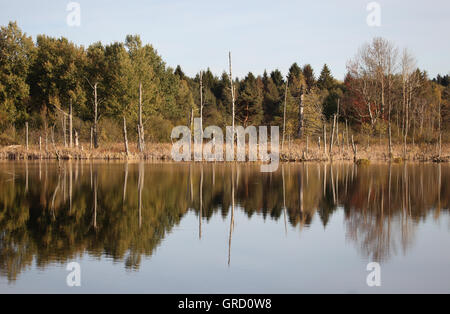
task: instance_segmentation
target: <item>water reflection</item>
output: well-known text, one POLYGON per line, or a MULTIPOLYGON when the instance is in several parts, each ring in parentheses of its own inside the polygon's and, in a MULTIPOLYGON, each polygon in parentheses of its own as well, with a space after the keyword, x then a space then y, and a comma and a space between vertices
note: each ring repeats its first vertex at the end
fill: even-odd
POLYGON ((407 251, 414 243, 415 230, 420 223, 432 215, 437 221, 444 211, 448 212, 450 197, 449 185, 450 169, 449 165, 415 164, 384 164, 358 167, 352 164, 283 164, 276 173, 261 173, 257 165, 231 164, 118 164, 74 162, 58 163, 42 162, 0 163, 0 269, 1 275, 13 281, 34 262, 38 268, 44 268, 51 263, 61 263, 86 254, 95 257, 106 256, 133 270, 139 269, 142 258, 152 256, 162 241, 190 210, 198 214, 198 236, 200 240, 209 235, 201 228, 216 214, 220 214, 229 225, 228 248, 228 266, 232 266, 233 241, 240 241, 232 236, 235 228, 235 211, 244 211, 247 216, 260 215, 266 219, 281 220, 284 228, 279 232, 288 233, 288 224, 301 230, 309 227, 313 219, 319 219, 325 228, 335 210, 344 210, 345 216, 346 240, 355 246, 361 255, 382 262, 394 255, 407 251))

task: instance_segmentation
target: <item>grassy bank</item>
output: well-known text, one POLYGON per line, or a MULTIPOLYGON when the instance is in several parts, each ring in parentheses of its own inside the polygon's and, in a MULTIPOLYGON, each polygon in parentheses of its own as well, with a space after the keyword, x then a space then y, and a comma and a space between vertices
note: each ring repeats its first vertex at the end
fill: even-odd
MULTIPOLYGON (((136 147, 130 147, 129 155, 127 156, 123 148, 123 144, 115 144, 105 145, 97 149, 82 148, 90 145, 82 145, 81 148, 68 148, 63 146, 51 147, 39 149, 39 146, 30 146, 28 150, 23 146, 19 145, 5 146, 0 148, 0 160, 48 159, 55 159, 68 160, 72 159, 81 160, 137 160, 160 161, 172 161, 171 155, 172 145, 169 143, 147 143, 146 149, 143 153, 139 153, 136 147)), ((421 144, 413 145, 411 144, 407 146, 407 153, 406 158, 403 157, 403 145, 393 145, 393 161, 398 162, 403 160, 412 161, 431 162, 433 161, 450 162, 450 144, 444 144, 442 147, 442 153, 440 159, 437 145, 429 144, 421 144)), ((329 151, 325 152, 323 146, 320 148, 316 145, 306 147, 306 143, 299 142, 286 145, 280 153, 280 159, 283 161, 295 162, 308 161, 329 161, 330 157, 329 151)), ((373 161, 389 161, 386 145, 377 144, 369 146, 365 145, 361 145, 357 146, 357 159, 361 159, 373 161)), ((332 161, 352 161, 354 158, 352 147, 345 146, 341 147, 334 146, 331 157, 332 161)))

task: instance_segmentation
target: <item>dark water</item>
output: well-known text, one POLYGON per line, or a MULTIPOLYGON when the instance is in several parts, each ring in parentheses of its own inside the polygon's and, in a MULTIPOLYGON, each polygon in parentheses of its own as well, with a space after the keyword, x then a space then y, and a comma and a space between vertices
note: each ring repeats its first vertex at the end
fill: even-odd
POLYGON ((352 164, 285 164, 272 174, 260 173, 257 165, 105 163, 5 162, 0 164, 0 292, 53 292, 62 293, 124 292, 177 293, 296 293, 335 292, 366 293, 389 292, 450 292, 450 166, 429 164, 385 164, 357 167, 352 164), (81 265, 81 287, 68 287, 66 265, 75 261, 81 265), (378 262, 381 267, 381 287, 369 287, 365 280, 370 273, 366 268, 368 262, 378 262))

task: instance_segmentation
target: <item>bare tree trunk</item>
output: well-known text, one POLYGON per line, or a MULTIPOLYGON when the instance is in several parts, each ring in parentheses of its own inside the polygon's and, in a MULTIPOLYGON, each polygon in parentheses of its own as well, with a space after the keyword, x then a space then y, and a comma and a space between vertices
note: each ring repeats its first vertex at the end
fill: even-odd
POLYGON ((90 138, 90 148, 92 151, 93 147, 93 127, 91 127, 90 138))
POLYGON ((47 154, 48 151, 48 126, 46 121, 45 126, 45 150, 47 154))
MULTIPOLYGON (((409 116, 408 100, 406 98, 405 107, 405 115, 404 120, 405 118, 404 135, 404 143, 403 156, 405 160, 407 156, 407 140, 409 124, 408 122, 409 116)), ((406 95, 405 97, 407 97, 406 95)))
POLYGON ((28 122, 25 122, 26 134, 26 149, 28 152, 29 145, 29 143, 28 138, 29 140, 28 133, 28 122))
POLYGON ((64 143, 64 147, 67 147, 67 138, 66 121, 66 116, 63 112, 62 117, 62 128, 64 143))
POLYGON ((73 148, 73 113, 72 100, 71 98, 69 105, 69 142, 70 148, 73 148))
POLYGON ((201 138, 202 138, 201 142, 203 143, 203 73, 204 72, 200 71, 200 124, 201 138))
POLYGON ((93 128, 94 144, 94 148, 98 148, 99 147, 98 140, 98 106, 97 93, 97 89, 98 83, 95 83, 94 88, 94 119, 93 128))
POLYGON ((442 118, 441 113, 441 100, 439 99, 438 115, 438 119, 439 137, 439 153, 438 158, 439 156, 439 161, 441 161, 442 149, 442 134, 441 123, 442 118))
POLYGON ((336 115, 334 115, 333 122, 332 130, 331 133, 331 137, 329 146, 329 150, 330 158, 332 158, 333 154, 333 145, 335 132, 336 124, 336 115))
POLYGON ((140 127, 138 123, 137 128, 138 138, 137 143, 137 147, 139 152, 143 151, 141 149, 141 142, 140 127))
POLYGON ((75 129, 74 131, 75 143, 75 147, 78 148, 79 146, 79 138, 78 133, 75 129))
POLYGON ((142 103, 142 83, 140 83, 139 86, 139 119, 138 134, 139 138, 138 139, 139 147, 139 151, 142 152, 145 150, 145 139, 143 122, 142 117, 143 104, 142 103))
POLYGON ((339 147, 340 147, 339 134, 339 120, 340 104, 340 99, 338 99, 337 109, 336 116, 337 123, 336 126, 336 142, 339 147))
POLYGON ((326 125, 324 122, 323 127, 323 134, 324 150, 324 154, 327 155, 327 140, 326 129, 326 125))
POLYGON ((232 71, 232 59, 231 52, 229 52, 229 62, 230 80, 231 89, 232 103, 232 122, 233 138, 233 142, 234 144, 235 132, 235 92, 233 80, 232 71))
POLYGON ((123 132, 124 140, 125 152, 127 157, 129 156, 129 152, 128 143, 127 135, 126 120, 125 116, 123 116, 123 132))
POLYGON ((392 137, 391 120, 391 103, 389 100, 389 104, 388 109, 389 110, 388 115, 388 151, 389 159, 392 159, 392 137))
POLYGON ((303 91, 301 91, 301 93, 299 105, 299 115, 298 120, 299 118, 298 125, 298 136, 300 139, 303 135, 303 129, 304 111, 304 106, 303 101, 304 103, 304 98, 303 91))
MULTIPOLYGON (((191 113, 190 124, 190 128, 191 134, 193 134, 194 128, 194 108, 191 108, 191 113)), ((192 158, 193 151, 192 146, 192 135, 189 140, 189 144, 190 152, 191 156, 189 157, 192 158)))
POLYGON ((288 91, 289 83, 288 79, 286 79, 285 97, 284 104, 283 122, 283 130, 282 147, 282 153, 284 150, 285 136, 286 130, 286 118, 287 100, 287 95, 288 91))
POLYGON ((354 158, 354 162, 358 161, 357 160, 357 146, 355 145, 353 135, 352 136, 351 140, 352 142, 352 146, 354 158))

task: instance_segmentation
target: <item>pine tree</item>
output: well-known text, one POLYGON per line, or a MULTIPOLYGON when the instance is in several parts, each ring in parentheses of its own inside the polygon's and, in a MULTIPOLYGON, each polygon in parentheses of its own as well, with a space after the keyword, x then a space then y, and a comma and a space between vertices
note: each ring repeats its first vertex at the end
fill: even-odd
POLYGON ((315 85, 316 83, 313 69, 311 65, 310 64, 306 64, 303 68, 303 77, 304 75, 307 91, 307 92, 311 91, 311 90, 315 85))
POLYGON ((267 72, 265 71, 262 79, 263 87, 263 102, 264 122, 267 124, 273 124, 274 120, 281 117, 281 97, 279 93, 278 88, 273 81, 272 78, 267 76, 267 72))
POLYGON ((317 80, 317 84, 318 88, 327 90, 331 90, 335 85, 335 81, 332 75, 331 76, 331 72, 327 65, 328 64, 324 64, 319 79, 317 80))
POLYGON ((236 102, 236 114, 237 118, 245 128, 250 125, 260 125, 263 117, 263 113, 262 104, 263 101, 262 82, 261 78, 257 78, 250 72, 245 78, 242 82, 239 87, 239 95, 236 102))

